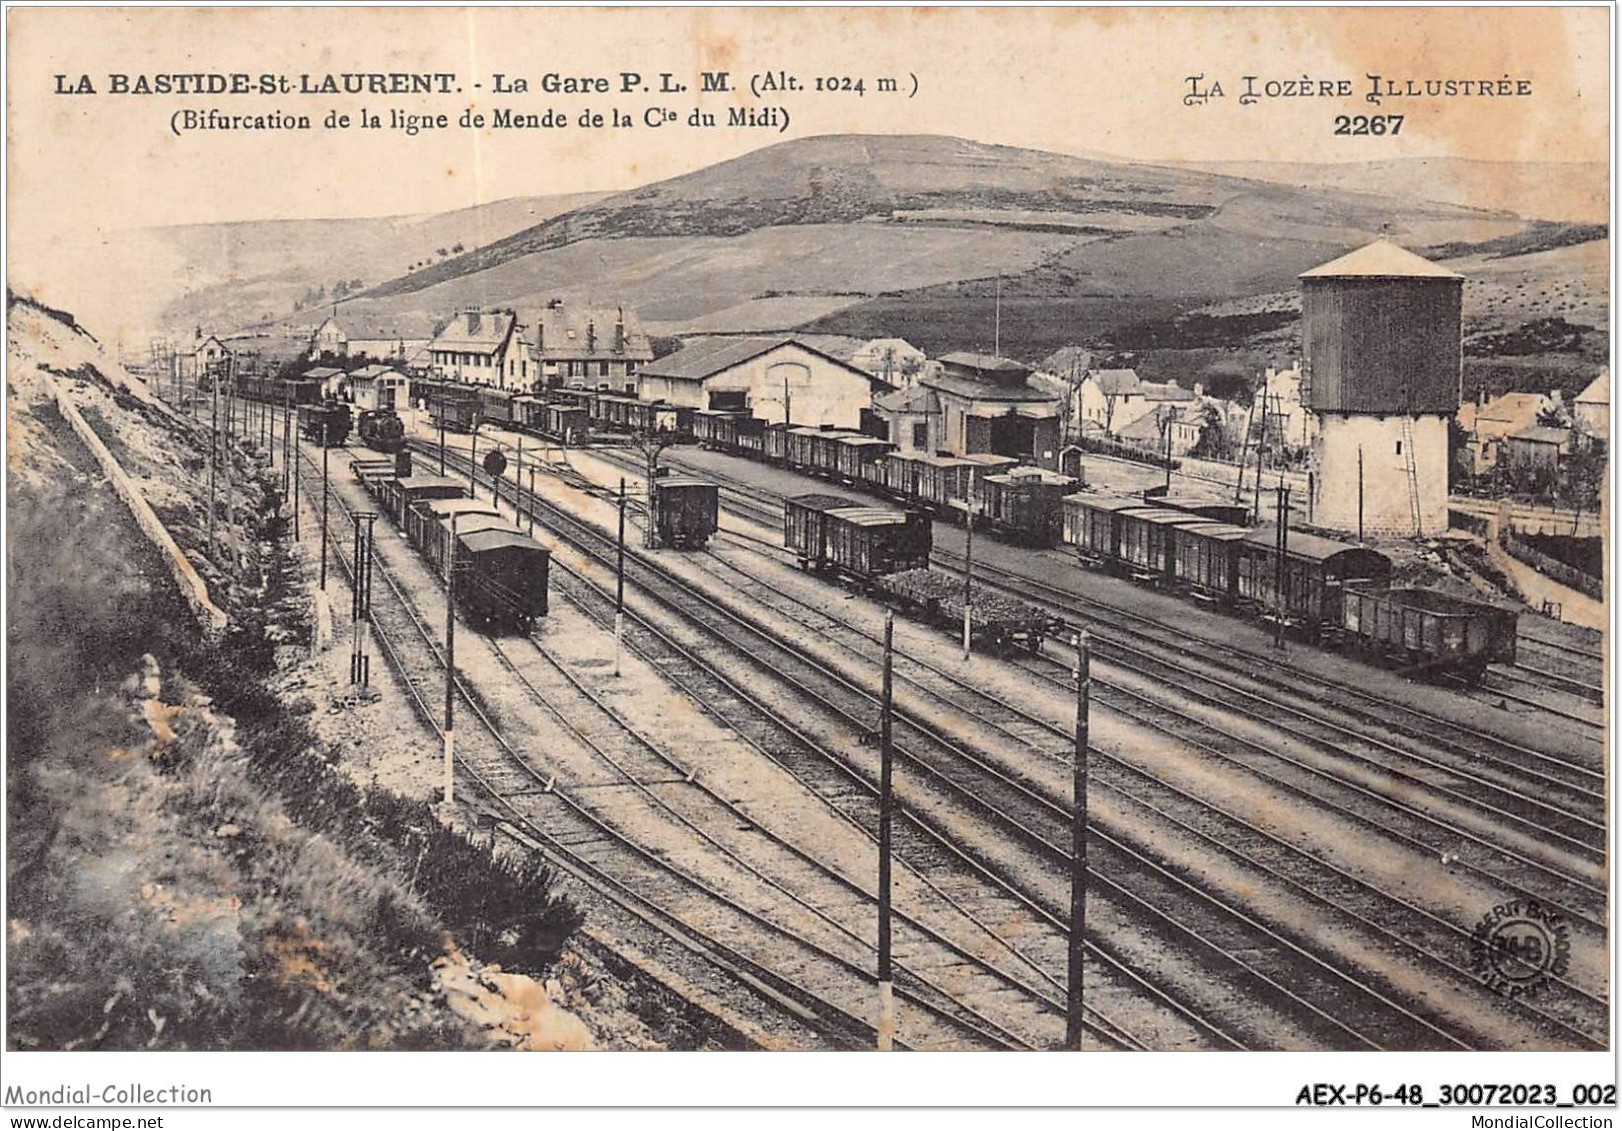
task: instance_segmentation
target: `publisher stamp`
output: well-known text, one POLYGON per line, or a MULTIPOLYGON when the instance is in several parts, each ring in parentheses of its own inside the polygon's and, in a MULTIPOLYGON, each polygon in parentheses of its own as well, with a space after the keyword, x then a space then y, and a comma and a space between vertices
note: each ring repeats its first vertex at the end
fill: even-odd
POLYGON ((1562 915, 1534 900, 1515 900, 1495 906, 1480 919, 1471 934, 1471 967, 1489 989, 1506 997, 1534 996, 1553 978, 1563 976, 1568 968, 1570 951, 1569 928, 1562 915))

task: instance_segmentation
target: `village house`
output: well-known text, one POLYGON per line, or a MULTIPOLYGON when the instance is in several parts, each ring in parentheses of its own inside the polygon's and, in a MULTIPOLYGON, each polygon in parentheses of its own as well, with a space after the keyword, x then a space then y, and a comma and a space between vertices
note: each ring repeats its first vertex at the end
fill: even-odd
POLYGON ((350 339, 338 321, 335 313, 324 320, 312 335, 310 342, 310 356, 312 360, 318 359, 325 355, 339 357, 347 356, 350 339))
POLYGON ((826 426, 855 430, 872 399, 873 377, 857 368, 802 343, 791 336, 716 338, 696 343, 676 353, 641 366, 637 376, 637 394, 644 400, 667 402, 678 407, 746 411, 767 422, 816 427, 826 426))
POLYGON ((1466 435, 1465 457, 1471 474, 1480 475, 1492 469, 1505 454, 1505 447, 1510 436, 1538 424, 1539 416, 1556 408, 1556 401, 1543 393, 1509 392, 1482 403, 1465 402, 1460 405, 1456 419, 1466 435))
POLYGON ((876 377, 894 389, 912 387, 925 372, 928 360, 925 353, 901 338, 879 338, 864 343, 854 351, 849 359, 851 364, 876 377))
POLYGON ((1082 436, 1123 439, 1123 431, 1143 417, 1153 414, 1168 405, 1183 406, 1193 401, 1196 394, 1173 381, 1161 383, 1142 381, 1134 369, 1100 369, 1089 371, 1078 387, 1072 415, 1082 436))
POLYGON ((193 381, 207 375, 218 367, 228 364, 233 355, 231 351, 216 335, 204 335, 199 326, 195 331, 193 342, 188 350, 178 351, 173 355, 174 375, 180 379, 193 381))
POLYGON ((555 298, 543 309, 527 342, 528 361, 535 367, 534 379, 544 384, 612 391, 618 393, 636 393, 638 370, 653 359, 651 342, 634 311, 619 307, 579 305, 555 298))
POLYGON ((1511 469, 1553 472, 1558 466, 1561 458, 1570 453, 1571 431, 1566 429, 1535 425, 1519 429, 1504 440, 1501 458, 1505 465, 1511 469))
MULTIPOLYGON (((919 387, 935 393, 940 409, 932 420, 934 448, 956 456, 979 454, 1004 455, 1052 469, 1057 467, 1060 444, 1059 428, 1060 404, 1056 397, 1031 382, 1031 369, 1017 361, 983 354, 958 352, 940 357, 941 371, 920 378, 919 387)), ((885 414, 893 436, 909 414, 885 414)))
POLYGON ((1609 371, 1607 368, 1587 386, 1573 401, 1573 425, 1586 439, 1604 441, 1608 439, 1609 425, 1609 371))
POLYGON ((1281 446, 1288 449, 1308 450, 1318 431, 1318 419, 1304 404, 1302 371, 1298 360, 1288 370, 1269 367, 1265 370, 1260 392, 1263 401, 1255 407, 1262 423, 1259 433, 1263 444, 1274 449, 1281 446))
POLYGON ((431 373, 437 379, 505 387, 506 364, 509 351, 520 345, 516 336, 516 318, 511 310, 485 311, 471 309, 458 313, 429 345, 431 373))

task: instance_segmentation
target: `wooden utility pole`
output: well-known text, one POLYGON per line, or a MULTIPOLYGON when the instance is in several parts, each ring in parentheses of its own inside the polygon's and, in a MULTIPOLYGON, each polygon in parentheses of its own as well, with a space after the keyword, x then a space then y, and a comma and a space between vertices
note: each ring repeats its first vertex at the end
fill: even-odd
POLYGON ((886 613, 882 675, 880 730, 880 783, 878 887, 878 964, 879 1018, 877 1028, 877 1049, 889 1052, 893 1047, 896 1024, 893 990, 892 949, 891 945, 892 923, 891 891, 893 796, 893 751, 892 747, 894 614, 886 613))
POLYGON ((293 448, 292 481, 293 495, 294 537, 296 542, 301 539, 301 464, 302 458, 301 443, 302 437, 295 414, 293 437, 293 448))
POLYGON ((1066 1050, 1080 1051, 1082 1047, 1084 1000, 1085 905, 1088 874, 1087 840, 1088 810, 1087 752, 1089 748, 1090 706, 1090 632, 1084 629, 1077 638, 1077 689, 1074 749, 1073 782, 1071 899, 1069 931, 1066 1050))
POLYGON ((971 622, 973 546, 973 538, 975 511, 974 496, 974 477, 972 468, 968 473, 965 507, 966 545, 963 602, 962 643, 963 659, 967 661, 971 654, 972 627, 971 622))
POLYGON ((369 663, 368 644, 370 633, 369 617, 371 608, 373 525, 377 516, 375 512, 356 512, 353 517, 355 538, 353 559, 355 566, 352 593, 352 633, 351 684, 363 688, 369 686, 369 663))
POLYGON ((1358 454, 1357 514, 1357 535, 1359 546, 1364 542, 1364 475, 1363 450, 1359 445, 1358 454))
POLYGON ((438 420, 439 442, 439 472, 441 477, 445 476, 446 464, 446 443, 445 400, 446 382, 442 380, 437 387, 439 404, 437 416, 438 420))
POLYGON ((450 535, 447 549, 446 584, 446 676, 444 702, 443 754, 443 801, 447 811, 454 803, 454 720, 455 664, 454 660, 456 563, 458 554, 457 515, 452 513, 450 535))
POLYGON ((324 592, 326 587, 328 548, 329 481, 329 415, 324 414, 322 418, 322 481, 321 534, 321 556, 319 576, 319 588, 324 592))
POLYGON ((1282 475, 1277 490, 1276 567, 1275 571, 1276 605, 1275 648, 1282 648, 1288 607, 1286 592, 1288 569, 1286 564, 1289 489, 1283 484, 1282 475))
POLYGON ((614 675, 619 678, 621 672, 621 661, 624 621, 624 578, 625 556, 626 488, 625 479, 621 476, 618 499, 618 523, 616 583, 614 675))
POLYGON ((213 557, 215 546, 216 468, 219 457, 218 414, 218 373, 211 373, 212 400, 208 474, 207 544, 209 557, 213 557))

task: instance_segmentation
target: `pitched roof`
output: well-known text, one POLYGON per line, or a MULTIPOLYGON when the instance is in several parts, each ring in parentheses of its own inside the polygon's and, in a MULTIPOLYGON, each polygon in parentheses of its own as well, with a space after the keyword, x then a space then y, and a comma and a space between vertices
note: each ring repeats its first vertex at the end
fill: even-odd
POLYGON ((1587 386, 1576 398, 1574 403, 1609 405, 1609 372, 1607 368, 1587 386))
POLYGON ((1029 384, 1009 385, 991 383, 945 373, 928 375, 920 378, 919 385, 968 399, 1020 403, 1052 403, 1055 399, 1055 394, 1033 387, 1029 384))
POLYGON ((884 411, 919 413, 936 413, 940 411, 939 396, 931 389, 922 385, 917 385, 877 397, 874 401, 874 406, 884 411))
POLYGON ((1092 380, 1102 393, 1108 395, 1116 395, 1124 391, 1137 390, 1141 381, 1133 368, 1123 369, 1100 369, 1088 371, 1087 379, 1092 380))
POLYGON ((1301 274, 1301 279, 1353 277, 1463 279, 1460 275, 1404 249, 1387 239, 1382 238, 1359 249, 1301 274))
POLYGON ((1141 382, 1136 390, 1148 401, 1179 402, 1188 402, 1194 399, 1193 390, 1185 389, 1173 382, 1159 383, 1141 382))
POLYGON ((1011 359, 988 354, 960 351, 956 351, 942 356, 939 360, 945 365, 975 370, 982 373, 991 373, 1012 374, 1029 372, 1029 367, 1011 359))
POLYGON ((1159 420, 1156 413, 1147 413, 1115 432, 1120 439, 1136 439, 1161 440, 1162 436, 1159 420))
POLYGON ((302 377, 306 379, 325 380, 335 376, 344 376, 344 370, 330 367, 315 367, 303 372, 302 377))
POLYGON ((505 343, 514 322, 514 315, 508 311, 488 312, 459 312, 431 344, 431 349, 488 354, 493 354, 505 343))
POLYGON ((1509 438, 1513 440, 1520 440, 1538 443, 1564 444, 1569 442, 1570 438, 1569 430, 1536 425, 1532 425, 1513 433, 1509 438))
POLYGON ((644 366, 639 371, 641 375, 650 377, 700 381, 784 346, 793 345, 812 353, 866 380, 871 380, 871 375, 792 336, 772 336, 768 337, 717 338, 699 342, 644 366))
POLYGON ((647 361, 653 358, 651 342, 635 312, 622 307, 594 306, 562 302, 542 308, 535 327, 528 336, 528 341, 545 360, 603 360, 619 358, 647 361), (625 337, 622 350, 615 350, 615 328, 622 323, 625 337))
POLYGON ((352 380, 369 380, 388 375, 403 376, 391 367, 386 365, 374 364, 357 369, 351 372, 350 376, 352 380))

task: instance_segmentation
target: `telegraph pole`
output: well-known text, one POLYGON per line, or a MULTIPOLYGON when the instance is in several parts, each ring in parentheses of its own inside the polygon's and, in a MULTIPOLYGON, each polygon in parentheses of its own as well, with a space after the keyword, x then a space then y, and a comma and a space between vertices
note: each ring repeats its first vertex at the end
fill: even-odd
POLYGON ((471 422, 470 430, 471 436, 470 469, 469 473, 470 483, 470 496, 477 499, 477 484, 476 480, 477 466, 477 437, 479 420, 475 417, 471 422))
POLYGON ((1286 588, 1288 573, 1286 561, 1288 512, 1287 508, 1288 490, 1281 479, 1277 491, 1276 565, 1275 574, 1277 620, 1275 628, 1275 648, 1283 648, 1285 622, 1287 613, 1286 588))
POLYGON ((1357 511, 1358 518, 1357 522, 1358 542, 1360 546, 1364 540, 1364 479, 1363 450, 1359 445, 1358 454, 1358 483, 1357 498, 1358 502, 1357 511))
POLYGON ((295 425, 294 434, 294 454, 292 472, 292 481, 294 505, 294 537, 296 542, 301 539, 301 521, 300 517, 301 503, 301 462, 302 458, 301 445, 302 438, 299 429, 295 425))
POLYGON ((1084 629, 1077 638, 1077 692, 1074 749, 1072 831, 1072 873, 1069 933, 1066 1050, 1081 1052, 1084 1014, 1084 988, 1085 903, 1088 873, 1087 849, 1088 801, 1087 753, 1089 747, 1090 671, 1090 632, 1084 629))
POLYGON ((369 686, 369 658, 367 646, 370 633, 369 620, 371 605, 373 525, 377 516, 375 512, 356 512, 354 516, 355 547, 354 551, 355 575, 352 590, 352 635, 351 684, 363 688, 369 686))
MULTIPOLYGON (((535 491, 535 484, 536 468, 532 465, 529 470, 529 486, 533 505, 533 498, 535 491)), ((535 518, 535 507, 531 505, 528 512, 529 524, 529 534, 532 538, 534 534, 535 518)))
POLYGON ((520 430, 517 434, 517 446, 515 480, 516 489, 514 493, 515 509, 517 509, 519 519, 523 514, 522 504, 523 468, 523 451, 522 446, 523 434, 520 430))
POLYGON ((968 489, 965 501, 966 546, 963 603, 962 646, 964 661, 969 660, 971 653, 971 625, 973 532, 975 514, 973 473, 972 468, 967 477, 968 489))
POLYGON ((445 414, 445 399, 446 383, 442 380, 438 386, 438 392, 439 406, 437 415, 439 435, 439 460, 441 477, 445 476, 446 464, 446 437, 445 414))
POLYGON ((217 372, 211 372, 212 396, 210 441, 209 454, 209 469, 207 535, 208 552, 210 557, 214 554, 215 546, 216 468, 219 459, 218 412, 218 388, 219 380, 217 372))
POLYGON ((893 785, 892 717, 893 713, 893 613, 887 613, 885 626, 880 725, 880 779, 878 893, 878 963, 879 1017, 877 1029, 877 1046, 880 1051, 892 1050, 896 1024, 893 991, 891 940, 892 925, 891 892, 893 785))
POLYGON ((446 675, 444 709, 443 752, 443 800, 447 811, 454 803, 454 688, 455 592, 458 543, 457 534, 457 515, 452 513, 450 535, 447 551, 446 640, 446 675))
POLYGON ((329 450, 328 442, 330 437, 329 426, 330 414, 324 414, 322 418, 322 509, 321 532, 321 556, 319 580, 319 588, 325 592, 327 571, 328 543, 329 476, 328 467, 329 450))
POLYGON ((621 671, 621 658, 624 622, 624 577, 625 555, 626 489, 625 479, 621 476, 618 499, 618 524, 616 580, 614 676, 619 678, 621 671))

